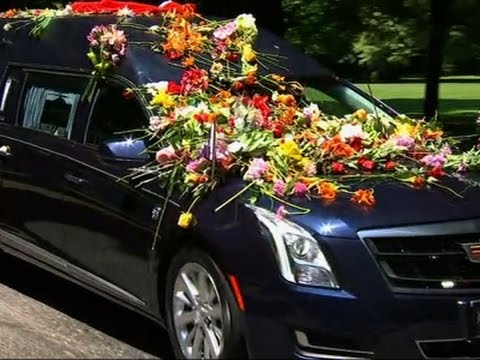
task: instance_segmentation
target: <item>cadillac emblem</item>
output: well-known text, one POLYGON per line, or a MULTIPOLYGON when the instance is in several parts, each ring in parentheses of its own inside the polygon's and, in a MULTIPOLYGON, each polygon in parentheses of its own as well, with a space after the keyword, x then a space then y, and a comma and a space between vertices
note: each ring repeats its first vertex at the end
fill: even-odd
POLYGON ((461 244, 462 248, 466 251, 468 257, 471 262, 480 263, 480 242, 476 242, 474 243, 469 243, 461 244))

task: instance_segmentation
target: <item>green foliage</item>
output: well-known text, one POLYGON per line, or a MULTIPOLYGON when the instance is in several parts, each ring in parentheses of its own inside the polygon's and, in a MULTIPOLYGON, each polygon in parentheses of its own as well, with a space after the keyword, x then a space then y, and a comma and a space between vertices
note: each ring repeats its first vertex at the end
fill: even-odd
POLYGON ((364 29, 361 33, 356 36, 353 45, 353 55, 350 59, 367 68, 373 80, 386 79, 394 79, 400 76, 401 70, 409 65, 412 57, 418 54, 417 42, 415 40, 415 31, 410 21, 390 16, 380 12, 373 12, 370 17, 364 17, 363 23, 364 29))

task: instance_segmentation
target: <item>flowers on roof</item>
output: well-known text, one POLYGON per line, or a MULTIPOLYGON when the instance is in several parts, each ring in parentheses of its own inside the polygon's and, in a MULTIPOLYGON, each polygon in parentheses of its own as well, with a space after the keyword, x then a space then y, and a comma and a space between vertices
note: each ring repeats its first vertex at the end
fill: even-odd
MULTIPOLYGON (((156 38, 150 44, 152 50, 164 55, 175 65, 184 67, 183 75, 176 81, 151 82, 129 91, 141 93, 153 114, 140 135, 150 140, 149 152, 154 154, 152 163, 135 169, 132 175, 144 182, 158 180, 170 196, 175 193, 192 198, 191 206, 180 215, 178 225, 186 228, 196 223, 191 209, 208 193, 222 184, 227 177, 236 176, 245 182, 244 188, 216 209, 219 210, 238 197, 247 194, 251 202, 267 196, 282 204, 276 211, 277 217, 308 212, 306 208, 295 205, 294 198, 315 199, 329 204, 345 197, 352 206, 371 207, 377 203, 374 190, 376 181, 395 181, 417 189, 429 186, 446 187, 440 183, 444 177, 462 174, 480 165, 480 151, 476 148, 464 153, 455 153, 455 143, 433 123, 401 116, 393 118, 383 114, 369 114, 363 108, 342 116, 327 115, 313 97, 309 98, 301 83, 288 79, 272 70, 281 68, 282 57, 257 52, 254 45, 258 32, 253 15, 243 14, 229 21, 208 20, 193 12, 194 7, 170 2, 161 7, 105 0, 95 3, 73 3, 73 14, 114 13, 123 18, 135 14, 161 16, 158 25, 147 27, 135 23, 134 18, 111 25, 95 27, 87 37, 91 49, 88 54, 93 66, 93 78, 115 68, 126 54, 127 39, 130 29, 142 29, 156 38)), ((16 13, 4 13, 2 17, 17 17, 16 13)))

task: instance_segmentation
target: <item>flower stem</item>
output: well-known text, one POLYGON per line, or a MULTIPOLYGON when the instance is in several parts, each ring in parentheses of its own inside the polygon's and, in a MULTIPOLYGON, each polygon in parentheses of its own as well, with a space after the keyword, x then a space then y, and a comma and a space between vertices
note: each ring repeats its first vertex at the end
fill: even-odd
POLYGON ((214 212, 217 212, 226 206, 241 195, 245 192, 256 183, 254 182, 252 182, 249 184, 240 191, 230 198, 225 202, 215 209, 214 212))

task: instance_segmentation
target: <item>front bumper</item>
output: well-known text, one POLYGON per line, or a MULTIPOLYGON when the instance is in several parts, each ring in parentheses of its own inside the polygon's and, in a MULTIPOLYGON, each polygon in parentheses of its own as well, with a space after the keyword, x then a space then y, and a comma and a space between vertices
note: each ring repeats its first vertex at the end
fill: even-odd
POLYGON ((480 342, 477 338, 478 333, 475 329, 478 314, 471 306, 480 296, 474 297, 465 296, 393 295, 388 298, 377 298, 373 297, 363 300, 346 292, 287 285, 284 293, 262 294, 262 289, 256 289, 255 294, 247 298, 247 309, 245 315, 247 345, 251 358, 319 358, 323 359, 394 358, 480 358, 480 342))

